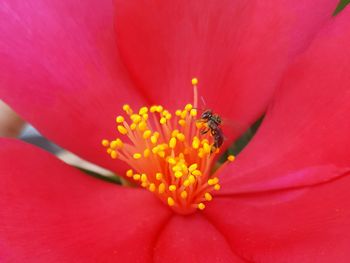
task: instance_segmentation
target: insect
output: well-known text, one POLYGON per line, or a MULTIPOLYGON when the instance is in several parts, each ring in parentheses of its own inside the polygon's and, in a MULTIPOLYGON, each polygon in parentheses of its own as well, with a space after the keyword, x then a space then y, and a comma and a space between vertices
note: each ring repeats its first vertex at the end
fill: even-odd
POLYGON ((201 134, 205 134, 209 132, 209 130, 214 139, 214 143, 212 147, 211 152, 213 152, 223 144, 224 138, 223 133, 220 127, 222 121, 220 116, 218 114, 214 114, 212 110, 208 109, 202 113, 201 118, 199 121, 208 124, 206 125, 208 126, 201 130, 201 134))

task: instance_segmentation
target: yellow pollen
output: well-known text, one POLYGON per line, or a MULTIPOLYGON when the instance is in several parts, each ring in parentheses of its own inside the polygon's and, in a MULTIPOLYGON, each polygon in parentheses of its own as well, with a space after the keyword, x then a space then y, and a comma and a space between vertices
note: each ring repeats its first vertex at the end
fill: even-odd
POLYGON ((124 121, 124 117, 122 116, 117 116, 116 121, 118 123, 123 123, 124 121))
POLYGON ((122 125, 118 125, 117 128, 119 132, 123 135, 126 135, 128 133, 127 129, 123 126, 122 125))
POLYGON ((158 188, 158 192, 159 194, 163 194, 165 191, 166 187, 164 183, 160 183, 162 184, 159 184, 158 188))
POLYGON ((133 175, 133 171, 134 170, 131 169, 127 170, 126 175, 128 177, 132 177, 133 175))
POLYGON ((169 190, 173 192, 174 191, 176 190, 176 185, 170 185, 169 188, 169 190))
POLYGON ((221 186, 219 184, 215 184, 217 185, 214 185, 214 190, 216 190, 216 191, 220 190, 221 186))
POLYGON ((104 139, 103 141, 102 139, 102 145, 105 147, 109 146, 109 141, 104 139))
POLYGON ((160 179, 161 181, 163 177, 162 173, 156 173, 156 179, 160 181, 160 179))
POLYGON ((172 197, 168 197, 167 202, 169 206, 174 206, 175 204, 175 202, 173 198, 172 197))
POLYGON ((184 174, 180 171, 176 171, 174 174, 176 178, 181 178, 183 175, 184 174))
POLYGON ((200 210, 204 210, 205 208, 205 204, 204 203, 200 203, 199 202, 198 207, 200 210))
POLYGON ((207 194, 206 192, 204 196, 207 201, 211 201, 212 199, 212 195, 211 194, 207 192, 207 194))
POLYGON ((197 176, 201 176, 202 174, 200 170, 194 170, 192 173, 192 175, 197 176))
POLYGON ((235 156, 233 155, 229 155, 227 159, 228 161, 233 162, 235 160, 235 156))
POLYGON ((170 139, 169 143, 169 147, 173 149, 176 147, 176 137, 175 139, 174 137, 170 139))
POLYGON ((182 119, 181 118, 178 122, 180 126, 184 127, 186 125, 186 121, 182 119))
POLYGON ((134 174, 133 177, 133 179, 137 181, 140 180, 141 176, 140 174, 134 174))
POLYGON ((140 107, 139 114, 140 115, 142 115, 147 114, 148 110, 148 108, 146 107, 142 107, 141 109, 140 107))
POLYGON ((117 152, 116 151, 112 151, 111 154, 111 158, 116 159, 117 157, 117 152))
POLYGON ((133 156, 134 159, 139 159, 143 156, 139 153, 134 153, 133 156))
POLYGON ((147 182, 147 175, 143 173, 142 175, 141 173, 141 178, 140 178, 142 182, 147 182))
POLYGON ((190 165, 188 169, 191 173, 192 172, 198 168, 198 164, 197 163, 193 163, 195 164, 190 165))
MULTIPOLYGON (((123 176, 129 181, 154 194, 174 211, 181 214, 189 214, 199 210, 203 210, 213 199, 213 192, 221 189, 216 171, 212 174, 214 163, 220 148, 215 146, 215 139, 208 126, 207 122, 199 120, 197 108, 203 109, 203 105, 199 105, 197 88, 198 78, 193 78, 192 82, 194 93, 193 103, 185 103, 183 108, 179 108, 173 112, 160 105, 144 106, 133 110, 128 103, 123 106, 124 114, 116 116, 117 136, 113 138, 103 139, 101 143, 107 153, 109 158, 122 160, 130 166, 123 176), (205 130, 209 131, 203 134, 205 130)), ((235 160, 235 156, 229 155, 224 165, 235 160)))
POLYGON ((151 135, 152 134, 151 130, 145 130, 143 133, 143 139, 148 139, 151 135))
POLYGON ((156 187, 154 183, 151 183, 149 186, 149 191, 154 192, 156 189, 156 187))

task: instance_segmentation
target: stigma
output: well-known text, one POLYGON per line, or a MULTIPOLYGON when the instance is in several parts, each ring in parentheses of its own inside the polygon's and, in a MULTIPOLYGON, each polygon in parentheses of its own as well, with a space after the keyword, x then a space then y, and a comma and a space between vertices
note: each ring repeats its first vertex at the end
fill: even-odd
MULTIPOLYGON (((130 168, 125 172, 125 176, 139 186, 144 188, 156 195, 162 202, 179 214, 189 214, 199 210, 203 210, 213 199, 215 191, 219 191, 221 187, 218 175, 218 170, 212 175, 213 166, 221 149, 216 147, 215 138, 211 132, 203 133, 203 129, 208 130, 208 124, 198 116, 198 80, 193 77, 192 82, 194 93, 193 103, 187 103, 182 109, 178 109, 174 112, 169 111, 161 105, 143 106, 135 111, 129 104, 123 105, 124 114, 116 117, 116 126, 118 137, 112 140, 103 139, 102 144, 106 149, 108 155, 113 159, 118 159, 128 164, 130 168)), ((230 154, 223 166, 230 162, 234 161, 235 157, 230 154)))

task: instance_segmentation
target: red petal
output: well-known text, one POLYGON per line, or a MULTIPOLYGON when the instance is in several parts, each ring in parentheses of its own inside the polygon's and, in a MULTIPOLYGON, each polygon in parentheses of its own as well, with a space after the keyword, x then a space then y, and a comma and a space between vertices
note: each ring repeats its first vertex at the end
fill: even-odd
POLYGON ((249 262, 326 262, 350 262, 350 252, 348 248, 350 240, 350 200, 349 196, 350 178, 349 173, 347 176, 329 183, 314 187, 308 187, 301 190, 287 191, 280 191, 275 194, 265 194, 247 195, 235 198, 215 198, 206 210, 208 217, 213 221, 220 232, 225 233, 227 239, 235 251, 249 262))
POLYGON ((288 63, 294 55, 304 48, 318 29, 331 15, 337 4, 337 0, 323 0, 316 5, 313 1, 233 1, 229 0, 215 1, 130 1, 116 0, 116 25, 121 53, 136 83, 148 93, 151 101, 181 108, 185 102, 192 101, 191 77, 199 77, 199 90, 207 104, 200 107, 208 107, 234 122, 238 130, 233 134, 227 134, 228 138, 234 137, 259 117, 264 111, 274 89, 288 63))
POLYGON ((228 167, 222 174, 225 186, 221 193, 230 193, 271 190, 320 183, 331 179, 342 174, 350 168, 350 142, 349 138, 350 130, 350 94, 349 90, 350 76, 347 72, 350 67, 350 35, 346 32, 350 32, 350 10, 349 8, 339 16, 319 35, 306 54, 288 71, 282 87, 276 95, 275 101, 270 108, 265 119, 256 136, 246 149, 237 159, 236 164, 228 167))
POLYGON ((36 127, 45 135, 63 147, 68 149, 88 159, 112 168, 111 163, 100 144, 102 138, 115 136, 115 117, 121 110, 121 104, 126 103, 140 104, 140 96, 132 87, 118 59, 113 21, 113 10, 111 0, 90 0, 81 2, 53 0, 54 1, 34 0, 29 3, 21 1, 4 0, 0 9, 0 73, 1 85, 0 96, 26 119, 36 127))
POLYGON ((0 144, 0 172, 1 176, 0 193, 0 257, 2 262, 152 262, 151 254, 158 231, 169 218, 170 212, 161 202, 145 191, 122 187, 92 178, 62 163, 52 156, 29 145, 15 141, 1 139, 0 144))
POLYGON ((244 262, 234 254, 234 252, 220 232, 204 218, 198 214, 193 216, 175 216, 167 225, 158 238, 157 244, 155 248, 154 260, 158 263, 159 262, 175 263, 180 262, 211 262, 223 262, 227 263, 240 262, 244 262))

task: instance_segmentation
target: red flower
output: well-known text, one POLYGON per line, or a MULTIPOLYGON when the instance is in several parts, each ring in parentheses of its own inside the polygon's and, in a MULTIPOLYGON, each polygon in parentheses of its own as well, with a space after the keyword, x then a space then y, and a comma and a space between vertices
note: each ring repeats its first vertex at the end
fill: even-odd
MULTIPOLYGON (((257 134, 240 156, 220 174, 222 188, 205 210, 185 216, 175 214, 151 194, 143 189, 121 187, 88 177, 35 147, 13 140, 1 139, 0 158, 0 206, 0 260, 7 262, 116 262, 242 262, 348 262, 350 257, 347 247, 350 240, 350 200, 347 195, 350 181, 347 175, 349 164, 349 88, 350 78, 346 71, 350 65, 350 31, 349 8, 332 21, 328 21, 337 1, 324 0, 315 7, 313 1, 166 1, 116 1, 116 38, 113 26, 113 12, 109 1, 86 1, 76 4, 39 0, 29 2, 4 0, 0 9, 0 75, 1 85, 0 96, 45 135, 62 146, 88 159, 119 172, 125 171, 126 166, 106 158, 100 145, 100 138, 113 135, 113 120, 122 104, 127 102, 135 106, 157 103, 174 109, 189 101, 192 92, 187 83, 195 75, 201 80, 200 92, 215 111, 246 128, 264 112, 276 87, 279 87, 257 134), (295 56, 309 46, 308 50, 285 74, 281 85, 281 77, 295 56), (320 27, 326 24, 324 30, 310 43, 320 27)), ((231 142, 239 133, 224 132, 231 142)))

